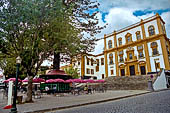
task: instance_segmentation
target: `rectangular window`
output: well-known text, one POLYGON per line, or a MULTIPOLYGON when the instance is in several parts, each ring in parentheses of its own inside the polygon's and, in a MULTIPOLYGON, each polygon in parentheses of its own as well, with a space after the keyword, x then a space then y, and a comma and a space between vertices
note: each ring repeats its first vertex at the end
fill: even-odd
POLYGON ((159 69, 160 69, 160 63, 158 63, 160 62, 156 63, 156 68, 159 69))
POLYGON ((139 58, 142 58, 143 56, 143 52, 141 50, 139 53, 139 58))
POLYGON ((78 61, 78 65, 80 65, 80 61, 78 61))
POLYGON ((97 66, 99 66, 99 59, 96 59, 97 63, 97 66))
POLYGON ((95 60, 91 59, 91 66, 93 66, 94 61, 95 60))
POLYGON ((123 62, 123 56, 120 56, 120 62, 123 62))
POLYGON ((110 60, 110 65, 114 64, 113 63, 113 58, 109 58, 110 60))
POLYGON ((158 53, 157 48, 153 48, 153 55, 157 55, 158 53))
POLYGON ((111 75, 113 75, 113 70, 111 70, 111 75))
POLYGON ((127 37, 127 38, 128 43, 129 42, 131 41, 130 36, 127 37))
POLYGON ((101 58, 101 65, 104 65, 104 58, 101 58))
POLYGON ((99 66, 96 66, 96 72, 100 71, 99 70, 99 66))
POLYGON ((104 79, 104 74, 102 74, 102 79, 104 79))
POLYGON ((137 36, 137 40, 141 39, 141 35, 139 34, 135 35, 137 36))
POLYGON ((129 59, 133 59, 132 53, 129 53, 129 59))
POLYGON ((122 55, 123 53, 123 51, 121 51, 120 50, 119 55, 122 55))
POLYGON ((90 69, 87 68, 86 70, 88 75, 89 73, 90 75, 90 69))
POLYGON ((94 74, 94 69, 91 69, 91 74, 94 74))
POLYGON ((87 58, 87 65, 89 65, 89 58, 87 58))
POLYGON ((122 45, 122 40, 119 40, 119 46, 122 45))
POLYGON ((143 46, 138 46, 137 49, 139 50, 143 49, 143 46))

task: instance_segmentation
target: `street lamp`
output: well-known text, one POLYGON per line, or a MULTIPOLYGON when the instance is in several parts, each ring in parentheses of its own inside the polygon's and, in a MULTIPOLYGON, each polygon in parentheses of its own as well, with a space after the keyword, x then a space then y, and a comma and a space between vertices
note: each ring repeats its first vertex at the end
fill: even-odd
POLYGON ((16 79, 15 84, 14 95, 12 108, 10 113, 17 113, 16 102, 17 96, 17 92, 18 80, 19 66, 21 63, 22 60, 19 55, 16 59, 16 79))

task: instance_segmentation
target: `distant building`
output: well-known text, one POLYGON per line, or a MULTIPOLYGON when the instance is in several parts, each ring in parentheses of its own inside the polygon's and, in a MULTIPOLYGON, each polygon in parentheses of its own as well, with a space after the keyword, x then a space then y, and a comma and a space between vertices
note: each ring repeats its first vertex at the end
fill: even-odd
POLYGON ((78 68, 82 77, 86 76, 90 76, 97 77, 97 79, 104 79, 105 77, 114 76, 124 76, 143 75, 147 74, 149 72, 155 72, 160 70, 160 68, 164 68, 165 69, 170 70, 170 42, 168 38, 167 37, 165 27, 165 23, 162 19, 158 14, 155 15, 139 22, 109 34, 105 34, 104 37, 104 49, 103 53, 96 55, 89 54, 81 55, 81 58, 80 58, 76 60, 72 63, 75 68, 78 68))

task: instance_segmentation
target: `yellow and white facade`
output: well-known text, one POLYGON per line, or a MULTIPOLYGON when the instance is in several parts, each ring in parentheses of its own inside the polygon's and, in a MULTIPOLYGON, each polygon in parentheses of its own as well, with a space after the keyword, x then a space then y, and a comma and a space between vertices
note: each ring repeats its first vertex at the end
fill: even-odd
POLYGON ((87 54, 81 56, 80 60, 74 63, 75 68, 78 68, 81 76, 96 76, 98 80, 99 79, 100 79, 111 76, 125 76, 140 75, 144 75, 148 73, 149 72, 154 72, 159 71, 161 67, 162 68, 170 70, 170 42, 168 38, 167 37, 165 29, 165 23, 162 19, 157 13, 156 15, 140 21, 140 22, 134 24, 109 34, 105 34, 104 37, 104 50, 102 54, 96 55, 87 54))

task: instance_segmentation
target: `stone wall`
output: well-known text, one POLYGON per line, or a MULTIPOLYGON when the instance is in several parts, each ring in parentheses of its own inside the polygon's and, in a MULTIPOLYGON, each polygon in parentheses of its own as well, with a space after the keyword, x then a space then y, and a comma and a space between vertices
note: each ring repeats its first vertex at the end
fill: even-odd
MULTIPOLYGON (((147 90, 148 86, 148 80, 151 80, 151 76, 149 75, 140 75, 136 76, 121 76, 119 77, 115 76, 109 77, 106 79, 107 89, 112 90, 147 90)), ((157 77, 154 73, 153 76, 152 81, 154 82, 156 79, 157 77)))

